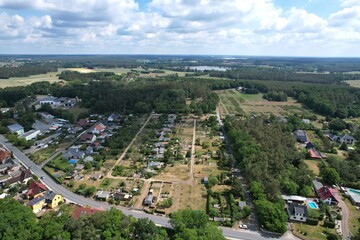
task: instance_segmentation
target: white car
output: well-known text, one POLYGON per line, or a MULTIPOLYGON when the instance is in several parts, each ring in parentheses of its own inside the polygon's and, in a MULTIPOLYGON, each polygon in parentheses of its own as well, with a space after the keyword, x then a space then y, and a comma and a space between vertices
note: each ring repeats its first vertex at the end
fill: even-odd
POLYGON ((240 224, 239 227, 242 229, 247 229, 248 227, 248 226, 244 224, 240 224))

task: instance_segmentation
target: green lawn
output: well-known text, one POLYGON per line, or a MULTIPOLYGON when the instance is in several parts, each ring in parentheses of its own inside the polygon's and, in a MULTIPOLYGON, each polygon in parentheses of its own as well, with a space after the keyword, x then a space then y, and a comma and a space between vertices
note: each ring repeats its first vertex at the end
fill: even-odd
POLYGON ((346 198, 345 197, 345 202, 348 208, 350 213, 349 220, 349 229, 352 234, 356 234, 358 230, 360 227, 360 220, 359 222, 360 216, 360 210, 357 210, 355 206, 346 198))
POLYGON ((57 157, 50 162, 50 164, 64 171, 66 171, 67 168, 71 167, 71 165, 68 161, 68 160, 62 158, 61 154, 60 156, 57 157))
POLYGON ((46 160, 53 154, 57 151, 57 147, 53 146, 50 146, 44 149, 39 150, 36 152, 30 155, 30 159, 37 164, 38 164, 46 160))
POLYGON ((292 225, 296 233, 296 235, 300 235, 303 238, 307 240, 319 240, 326 239, 326 235, 323 231, 327 231, 331 233, 336 233, 334 229, 329 229, 322 226, 323 222, 318 222, 320 223, 316 226, 313 226, 302 223, 292 223, 292 225))

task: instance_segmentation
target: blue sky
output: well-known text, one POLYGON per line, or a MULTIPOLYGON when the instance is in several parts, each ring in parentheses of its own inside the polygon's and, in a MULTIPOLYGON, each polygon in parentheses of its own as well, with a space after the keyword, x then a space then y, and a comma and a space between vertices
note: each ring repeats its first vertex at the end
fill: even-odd
POLYGON ((360 0, 30 0, 0 0, 0 53, 7 54, 192 54, 247 55, 298 56, 360 57, 360 0))

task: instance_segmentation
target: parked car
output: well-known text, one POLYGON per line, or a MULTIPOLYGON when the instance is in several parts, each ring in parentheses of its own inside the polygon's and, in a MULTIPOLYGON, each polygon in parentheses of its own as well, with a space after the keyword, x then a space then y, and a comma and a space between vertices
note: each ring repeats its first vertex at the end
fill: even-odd
POLYGON ((248 226, 244 224, 241 224, 238 226, 242 229, 248 229, 248 226))

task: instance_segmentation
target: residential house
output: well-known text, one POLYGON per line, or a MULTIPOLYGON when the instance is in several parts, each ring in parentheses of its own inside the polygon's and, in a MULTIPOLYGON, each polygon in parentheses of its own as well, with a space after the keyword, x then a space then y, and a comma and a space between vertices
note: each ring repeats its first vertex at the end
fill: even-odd
POLYGON ((307 136, 305 132, 301 130, 296 130, 294 133, 295 136, 297 141, 300 143, 304 143, 308 142, 307 136))
POLYGON ((289 203, 294 202, 294 203, 305 204, 307 200, 307 198, 305 197, 294 195, 281 195, 284 200, 285 201, 289 203))
POLYGON ((60 204, 58 203, 64 202, 64 200, 62 196, 52 191, 47 191, 44 195, 45 201, 48 207, 52 208, 52 209, 58 206, 60 204))
POLYGON ((58 100, 57 102, 57 98, 53 96, 47 96, 39 100, 40 105, 49 104, 51 106, 55 106, 60 104, 60 103, 58 100))
POLYGON ((26 183, 32 178, 32 174, 30 170, 28 169, 23 169, 25 170, 21 170, 18 172, 13 174, 13 176, 9 179, 8 179, 3 183, 6 185, 10 186, 16 183, 26 183))
POLYGON ((112 114, 108 117, 107 121, 110 122, 116 122, 121 120, 121 119, 120 115, 116 114, 112 114))
POLYGON ((91 177, 91 179, 95 181, 96 180, 101 179, 103 177, 102 174, 98 173, 99 174, 93 174, 91 177))
POLYGON ((92 128, 90 130, 91 133, 96 134, 101 134, 106 128, 106 126, 104 124, 100 123, 97 124, 92 128))
POLYGON ((164 163, 162 162, 150 162, 149 164, 148 162, 148 167, 156 168, 160 168, 164 166, 164 163))
POLYGON ((64 200, 62 196, 52 191, 46 191, 39 197, 32 199, 28 204, 32 209, 34 213, 36 213, 43 209, 46 206, 52 209, 56 207, 62 202, 64 202, 64 200))
POLYGON ((345 143, 350 145, 354 144, 355 140, 355 138, 347 134, 342 136, 341 136, 339 140, 341 143, 345 143))
POLYGON ((38 113, 42 118, 48 120, 56 118, 53 116, 53 115, 46 112, 42 112, 38 113))
POLYGON ((10 130, 11 133, 15 134, 20 135, 24 134, 24 127, 17 123, 15 124, 13 124, 6 127, 10 130))
POLYGON ((80 142, 89 143, 91 143, 95 141, 96 140, 96 136, 94 134, 86 133, 82 135, 81 134, 80 141, 80 142))
POLYGON ((27 192, 26 191, 25 196, 29 199, 37 198, 40 194, 42 194, 48 190, 46 186, 40 182, 32 181, 28 187, 27 192))
POLYGON ((322 159, 323 156, 322 155, 315 147, 311 142, 308 142, 306 145, 306 149, 308 150, 308 154, 309 153, 311 158, 316 159, 322 159))
POLYGON ((89 123, 89 120, 87 119, 79 119, 75 125, 75 127, 79 127, 82 128, 86 127, 89 123))
POLYGON ((306 222, 307 216, 307 207, 304 205, 300 205, 296 203, 292 203, 287 206, 287 210, 289 217, 290 220, 302 222, 306 222))
POLYGON ((67 152, 62 155, 63 158, 68 159, 80 159, 84 158, 85 154, 84 151, 81 151, 79 150, 80 146, 73 146, 69 148, 67 152))
POLYGON ((95 159, 91 156, 88 156, 86 157, 82 160, 86 163, 89 162, 93 162, 94 160, 95 159))
POLYGON ((40 130, 31 130, 21 135, 20 136, 20 137, 26 139, 24 140, 29 141, 33 139, 37 138, 37 136, 41 133, 40 130))
POLYGON ((339 197, 338 190, 333 188, 327 187, 329 186, 324 186, 321 182, 316 179, 312 181, 314 182, 313 183, 315 192, 322 201, 330 205, 333 204, 337 204, 339 201, 339 197))
POLYGON ((360 190, 358 190, 350 188, 346 188, 346 193, 350 198, 353 204, 356 206, 360 207, 360 190))
POLYGON ((102 200, 106 200, 105 201, 110 197, 110 192, 106 191, 99 190, 101 191, 97 191, 95 195, 95 198, 102 200))
POLYGON ((2 164, 6 163, 6 161, 12 157, 12 153, 11 152, 4 149, 5 148, 0 148, 0 164, 2 164))
POLYGON ((327 134, 327 135, 331 141, 336 142, 338 142, 340 139, 340 137, 336 135, 330 134, 331 133, 327 134))
POLYGON ((143 205, 148 206, 152 205, 153 204, 154 196, 152 194, 148 194, 144 199, 143 201, 143 205))
POLYGON ((76 220, 80 218, 81 216, 94 214, 102 211, 100 210, 99 210, 91 208, 86 207, 76 206, 73 212, 72 217, 72 218, 76 220))
POLYGON ((89 155, 93 154, 94 150, 93 152, 93 147, 89 146, 88 146, 85 151, 86 154, 89 155))

